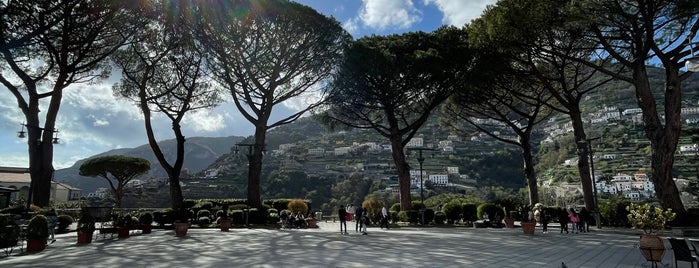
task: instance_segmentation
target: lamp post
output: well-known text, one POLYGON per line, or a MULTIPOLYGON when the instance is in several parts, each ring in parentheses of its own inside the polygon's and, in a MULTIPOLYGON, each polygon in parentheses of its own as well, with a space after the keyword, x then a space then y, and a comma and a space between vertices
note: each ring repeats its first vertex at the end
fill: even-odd
POLYGON ((421 204, 423 208, 420 209, 420 214, 421 224, 425 225, 424 224, 424 193, 423 172, 423 164, 425 159, 423 155, 423 151, 430 151, 434 150, 430 148, 418 147, 416 148, 408 148, 408 150, 418 151, 418 156, 417 160, 419 164, 420 172, 420 198, 421 204))
POLYGON ((594 153, 592 149, 592 141, 600 139, 602 137, 595 137, 597 138, 592 138, 579 141, 578 140, 578 144, 585 145, 584 150, 587 150, 587 154, 589 158, 592 183, 593 187, 594 209, 595 222, 597 227, 597 229, 601 229, 601 219, 598 202, 596 182, 594 167, 594 158, 593 160, 594 153))
MULTIPOLYGON (((21 129, 17 133, 18 138, 26 138, 28 134, 30 128, 38 130, 38 137, 36 141, 35 148, 35 157, 38 161, 35 165, 40 168, 41 168, 43 160, 43 152, 42 147, 43 141, 41 137, 43 136, 43 132, 48 131, 52 133, 51 143, 55 144, 59 144, 58 132, 60 132, 56 129, 46 129, 38 126, 30 125, 25 123, 21 123, 21 129), (28 129, 25 132, 25 126, 28 129)), ((27 208, 29 208, 33 201, 33 192, 36 187, 36 183, 34 179, 31 179, 27 199, 27 208)), ((30 169, 32 168, 30 165, 30 169)))
MULTIPOLYGON (((240 151, 240 147, 246 147, 247 151, 246 155, 248 162, 248 166, 250 166, 253 158, 253 149, 260 145, 259 144, 251 143, 237 143, 235 148, 234 151, 237 155, 240 151)), ((246 203, 246 209, 244 210, 245 214, 245 226, 249 228, 249 199, 246 203)), ((250 171, 248 171, 248 176, 250 176, 250 171)), ((248 183, 250 181, 249 177, 248 179, 248 183)))

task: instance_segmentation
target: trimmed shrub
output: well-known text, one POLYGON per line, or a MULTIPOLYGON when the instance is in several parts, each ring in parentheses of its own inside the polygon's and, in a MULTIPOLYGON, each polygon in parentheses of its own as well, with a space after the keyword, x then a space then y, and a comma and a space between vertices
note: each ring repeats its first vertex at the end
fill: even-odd
POLYGON ((210 219, 211 218, 211 214, 209 210, 205 209, 202 209, 198 211, 197 215, 197 219, 201 219, 201 218, 205 217, 210 219))
POLYGON ((425 207, 425 206, 422 202, 418 201, 412 201, 411 204, 413 210, 417 210, 424 209, 425 207))
POLYGON ((17 245, 19 241, 20 228, 14 220, 14 215, 10 214, 0 214, 0 248, 4 248, 13 247, 17 245))
POLYGON ((499 217, 500 219, 504 218, 504 210, 500 206, 490 203, 482 203, 484 204, 480 204, 477 208, 477 215, 478 219, 483 219, 485 214, 486 212, 487 214, 489 219, 493 220, 499 217))
POLYGON ((199 217, 198 220, 197 224, 201 227, 208 227, 211 223, 211 219, 208 217, 199 217))
POLYGON ((452 224, 460 220, 462 212, 462 206, 459 200, 453 200, 448 203, 444 205, 443 204, 442 211, 445 215, 445 220, 446 218, 447 223, 452 224))
POLYGON ((408 220, 409 223, 414 224, 418 223, 419 221, 419 211, 417 210, 407 210, 406 213, 408 220))
POLYGON ((462 206, 463 220, 467 222, 473 222, 477 220, 478 216, 477 212, 479 207, 475 204, 463 204, 462 206))
POLYGON ((395 223, 399 221, 399 212, 397 211, 389 211, 390 217, 390 221, 393 223, 395 223))
POLYGON ((435 211, 432 209, 425 209, 423 212, 424 222, 427 224, 431 223, 434 220, 435 216, 435 211))
POLYGON ((400 203, 395 203, 392 205, 391 206, 389 210, 392 211, 399 212, 401 211, 401 207, 400 203))
POLYGON ((154 219, 154 217, 153 212, 149 211, 143 211, 139 214, 138 221, 139 223, 143 225, 150 226, 152 223, 154 219))
POLYGON ((158 225, 162 227, 166 224, 173 224, 174 222, 174 211, 170 208, 159 211, 157 211, 153 212, 153 219, 158 225))
POLYGON ((446 219, 446 214, 442 211, 438 211, 434 213, 434 220, 435 224, 439 225, 444 224, 444 223, 446 219))
POLYGON ((33 216, 30 220, 27 227, 27 231, 26 238, 29 239, 47 239, 49 235, 48 225, 48 221, 46 216, 38 214, 33 216))
POLYGON ((292 213, 296 213, 299 212, 305 215, 308 211, 309 208, 307 204, 304 200, 300 199, 295 199, 290 201, 287 205, 287 207, 292 213))
POLYGON ((59 232, 65 232, 70 225, 74 222, 74 218, 69 215, 66 215, 62 214, 57 217, 57 227, 59 232))

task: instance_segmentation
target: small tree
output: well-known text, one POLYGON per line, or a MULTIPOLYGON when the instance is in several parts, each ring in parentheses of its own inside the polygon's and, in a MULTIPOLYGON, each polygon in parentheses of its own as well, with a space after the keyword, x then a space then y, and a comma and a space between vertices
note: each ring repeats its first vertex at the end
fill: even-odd
POLYGON ((306 214, 308 211, 308 206, 304 200, 300 199, 296 199, 289 201, 289 202, 287 206, 289 210, 293 213, 299 213, 306 214))
POLYGON ((94 158, 85 161, 80 167, 79 175, 83 176, 98 177, 104 178, 109 184, 115 199, 114 207, 119 208, 124 194, 124 189, 127 183, 137 176, 147 173, 150 169, 150 163, 147 159, 118 155, 107 156, 94 158))

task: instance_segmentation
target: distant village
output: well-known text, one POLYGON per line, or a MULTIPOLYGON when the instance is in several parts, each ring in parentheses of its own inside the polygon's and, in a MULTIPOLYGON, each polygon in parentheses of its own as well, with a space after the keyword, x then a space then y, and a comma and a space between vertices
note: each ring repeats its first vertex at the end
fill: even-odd
MULTIPOLYGON (((654 186, 645 173, 624 174, 620 173, 611 176, 612 180, 606 180, 604 174, 596 173, 595 177, 597 193, 601 195, 614 195, 636 200, 650 199, 655 196, 654 186)), ((416 195, 428 183, 431 187, 474 188, 478 186, 477 180, 460 173, 458 166, 446 166, 440 171, 412 168, 411 173, 411 191, 416 195)), ((13 201, 26 200, 29 192, 30 178, 27 168, 0 167, 0 208, 6 207, 13 201)), ((349 146, 340 146, 328 149, 321 147, 307 149, 306 158, 321 158, 327 156, 341 156, 358 152, 377 153, 390 153, 391 149, 390 145, 374 142, 355 142, 349 146)), ((589 125, 621 123, 641 124, 641 109, 637 108, 623 109, 614 106, 603 108, 587 116, 589 125)), ((110 196, 110 188, 99 188, 94 192, 84 193, 79 189, 63 183, 53 182, 51 192, 51 200, 55 202, 79 202, 82 198, 102 199, 110 196)), ((551 180, 539 180, 540 187, 549 198, 550 205, 570 205, 560 197, 582 194, 581 186, 577 183, 561 183, 554 185, 551 180)), ((427 144, 423 138, 419 137, 414 138, 407 144, 407 148, 430 148, 445 154, 455 153, 455 143, 462 142, 462 137, 450 134, 446 139, 427 144)), ((552 142, 560 136, 572 132, 571 122, 553 117, 546 124, 544 132, 548 134, 542 143, 552 142)), ((136 192, 144 192, 167 185, 167 178, 150 178, 139 180, 134 180, 129 183, 129 188, 136 192)), ((355 165, 352 169, 370 174, 384 174, 393 169, 391 163, 367 163, 355 165)), ((699 123, 699 107, 686 107, 681 109, 682 121, 687 125, 695 125, 699 123)), ((195 178, 182 183, 183 187, 195 186, 214 187, 218 186, 207 184, 205 179, 218 176, 218 169, 206 170, 203 180, 195 178)), ((680 144, 677 153, 681 155, 699 155, 699 144, 680 144)), ((399 188, 395 175, 384 178, 389 181, 383 192, 398 194, 399 188)), ((282 144, 270 153, 279 156, 283 156, 298 146, 295 144, 282 144)), ((612 160, 624 156, 611 153, 594 154, 593 159, 612 160)), ((282 160, 287 167, 303 167, 292 156, 282 160)), ((683 189, 690 181, 680 178, 675 180, 679 188, 683 189)), ((575 166, 578 158, 572 158, 565 161, 564 166, 575 166)), ((470 137, 470 141, 479 141, 488 137, 484 134, 470 137)), ((503 125, 499 122, 487 122, 481 119, 480 123, 503 125)))

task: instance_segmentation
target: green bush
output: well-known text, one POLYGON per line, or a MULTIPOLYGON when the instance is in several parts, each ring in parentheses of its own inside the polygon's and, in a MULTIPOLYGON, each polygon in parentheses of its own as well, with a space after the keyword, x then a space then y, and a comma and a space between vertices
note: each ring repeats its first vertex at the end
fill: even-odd
POLYGON ((500 206, 490 203, 482 203, 484 204, 480 204, 477 208, 477 215, 478 219, 483 219, 483 218, 486 212, 489 218, 489 219, 493 220, 499 217, 500 219, 504 218, 504 210, 500 206))
POLYGON ((411 204, 413 210, 417 210, 424 209, 425 207, 425 206, 422 202, 418 201, 412 201, 411 204))
POLYGON ((392 223, 395 223, 399 221, 399 212, 397 211, 389 211, 390 219, 392 223))
POLYGON ((423 213, 424 221, 427 224, 431 223, 434 220, 435 216, 435 211, 432 209, 424 209, 423 213))
POLYGON ((407 211, 398 211, 397 214, 395 218, 396 218, 401 222, 408 222, 409 220, 407 213, 407 211))
POLYGON ((406 213, 408 220, 409 223, 414 224, 418 223, 419 221, 419 211, 417 210, 407 210, 406 213))
POLYGON ((27 239, 47 239, 49 235, 48 222, 47 218, 43 215, 37 214, 31 218, 28 224, 27 229, 27 236, 26 234, 27 239))
POLYGON ((199 211, 200 210, 208 210, 210 211, 213 207, 213 203, 209 201, 200 201, 194 205, 193 210, 199 211))
POLYGON ((57 223, 58 231, 61 232, 65 232, 68 228, 74 221, 73 217, 69 216, 71 215, 66 215, 62 214, 57 217, 57 223))
POLYGON ((630 200, 621 198, 614 198, 604 202, 600 202, 600 213, 602 217, 603 224, 608 226, 621 227, 629 227, 631 226, 628 220, 627 216, 630 212, 625 208, 631 203, 630 200))
POLYGON ((244 223, 245 221, 244 216, 245 218, 243 210, 232 210, 230 214, 230 216, 233 222, 236 223, 244 223))
POLYGON ((395 203, 392 205, 391 206, 389 210, 392 211, 399 212, 401 211, 401 207, 400 203, 395 203))
POLYGON ((173 224, 174 222, 174 211, 170 208, 159 211, 157 211, 153 212, 153 219, 158 225, 162 227, 166 224, 173 224))
POLYGON ((463 204, 462 206, 463 220, 467 222, 473 222, 477 220, 478 216, 477 212, 479 207, 475 204, 463 204))
POLYGON ((83 211, 80 216, 77 226, 77 232, 90 234, 94 232, 96 228, 95 225, 95 220, 93 216, 89 213, 87 211, 83 211))
POLYGON ((211 218, 211 214, 209 210, 205 209, 202 209, 198 211, 197 215, 197 219, 199 219, 203 217, 210 218, 211 218))
POLYGON ((439 225, 444 224, 444 223, 446 219, 446 214, 442 211, 436 211, 434 215, 434 220, 435 224, 439 225))
POLYGON ((445 215, 446 219, 449 224, 452 224, 460 220, 462 212, 462 206, 460 201, 456 200, 453 200, 442 206, 442 211, 445 215))
POLYGON ((208 217, 204 216, 197 219, 197 224, 201 227, 206 227, 210 226, 211 222, 211 219, 208 217))
POLYGON ((14 215, 10 214, 0 214, 0 248, 4 248, 13 247, 17 245, 19 241, 20 228, 14 220, 14 215))
POLYGON ((278 213, 274 212, 273 213, 269 213, 268 218, 268 223, 273 224, 275 224, 279 222, 280 221, 280 217, 278 213))
POLYGON ((152 224, 154 217, 153 213, 149 211, 144 211, 139 214, 139 218, 138 220, 140 224, 145 225, 147 226, 152 224))
POLYGON ((267 212, 256 208, 253 208, 249 210, 248 219, 248 223, 251 224, 262 224, 267 223, 268 219, 268 216, 267 212))

